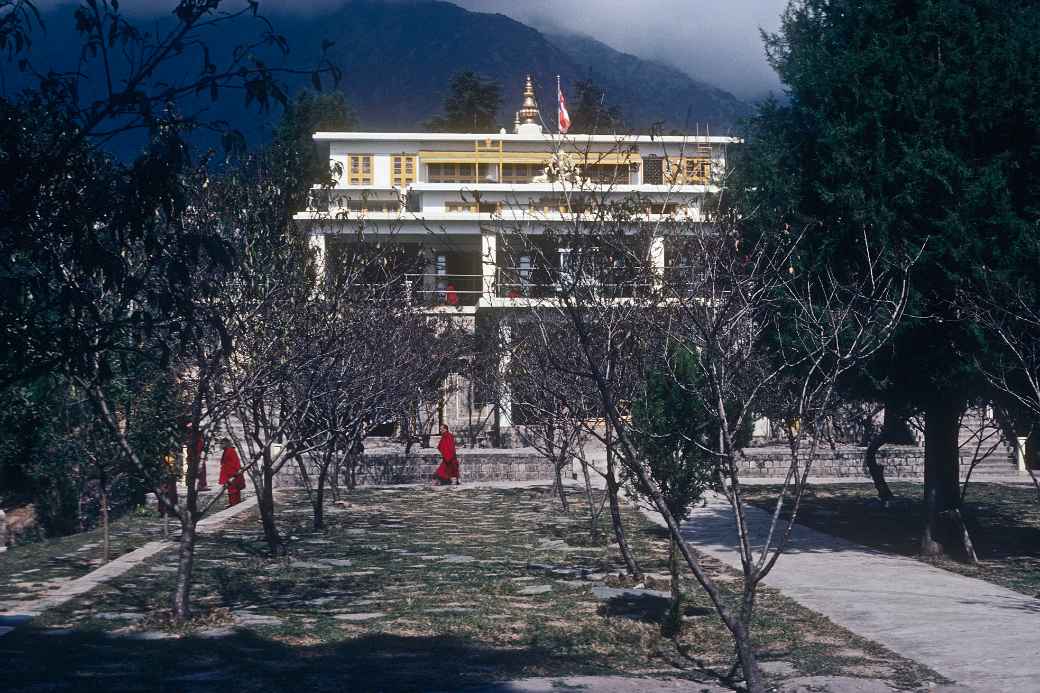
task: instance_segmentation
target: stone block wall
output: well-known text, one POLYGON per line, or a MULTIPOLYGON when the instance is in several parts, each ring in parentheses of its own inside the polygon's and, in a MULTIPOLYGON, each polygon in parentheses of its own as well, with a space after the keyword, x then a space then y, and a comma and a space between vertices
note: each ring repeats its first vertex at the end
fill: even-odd
MULTIPOLYGON (((513 481, 550 480, 554 477, 552 465, 534 451, 509 452, 474 449, 459 451, 461 479, 463 483, 477 481, 513 481)), ((431 483, 441 459, 439 454, 434 452, 417 452, 406 456, 402 453, 366 453, 357 475, 358 485, 378 485, 416 483, 431 483)), ((304 486, 297 467, 285 465, 276 478, 276 486, 283 487, 304 486)))
MULTIPOLYGON (((851 448, 827 449, 818 450, 812 463, 811 476, 820 477, 868 477, 863 468, 864 448, 851 448)), ((790 465, 789 451, 782 447, 748 448, 738 462, 741 477, 784 477, 790 465)), ((893 447, 881 448, 877 456, 878 463, 884 466, 886 479, 908 478, 922 478, 924 471, 924 455, 922 447, 893 447)))
MULTIPOLYGON (((813 462, 810 474, 815 477, 869 477, 863 466, 865 448, 848 446, 833 450, 828 447, 818 450, 813 462)), ((884 468, 886 479, 924 479, 924 448, 916 446, 885 446, 878 451, 877 460, 884 468)), ((740 475, 746 477, 782 477, 786 475, 790 462, 788 449, 781 447, 747 448, 739 462, 740 475)), ((1013 461, 1000 451, 996 451, 975 469, 974 475, 1000 474, 1014 471, 1013 461)), ((966 474, 971 462, 970 456, 961 456, 961 475, 966 474)))
MULTIPOLYGON (((462 481, 551 481, 553 477, 552 465, 530 448, 512 450, 464 449, 459 450, 462 481)), ((377 485, 432 482, 434 473, 440 462, 439 453, 420 451, 406 456, 402 453, 382 452, 366 453, 358 477, 358 485, 377 485)), ((819 450, 812 464, 811 477, 869 478, 863 467, 864 448, 850 446, 832 450, 828 447, 819 450)), ((784 478, 790 465, 789 451, 783 447, 747 448, 738 460, 739 475, 744 478, 784 478)), ((922 447, 887 446, 878 451, 877 460, 883 465, 887 480, 922 479, 924 472, 924 452, 922 447)), ((275 483, 279 486, 303 486, 297 467, 287 465, 279 474, 275 483)), ((995 454, 991 462, 974 473, 980 477, 991 472, 1010 472, 1014 467, 1002 457, 995 454)), ((962 476, 966 471, 971 459, 962 459, 962 476)))

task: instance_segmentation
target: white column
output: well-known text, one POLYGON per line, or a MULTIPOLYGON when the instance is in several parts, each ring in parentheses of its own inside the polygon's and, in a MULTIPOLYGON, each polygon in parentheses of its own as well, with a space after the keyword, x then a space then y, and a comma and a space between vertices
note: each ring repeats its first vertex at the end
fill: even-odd
POLYGON ((1014 451, 1015 455, 1016 467, 1018 471, 1023 472, 1027 471, 1026 460, 1026 448, 1028 437, 1017 437, 1014 451))
POLYGON ((499 421, 500 429, 512 428, 511 411, 512 399, 508 375, 511 358, 511 331, 510 326, 499 323, 499 346, 500 350, 499 371, 499 390, 498 394, 499 404, 499 421))
POLYGON ((489 303, 496 295, 497 282, 496 278, 497 268, 497 235, 494 230, 483 228, 481 235, 482 292, 482 303, 489 303))
POLYGON ((325 235, 317 233, 311 233, 308 239, 311 248, 315 253, 315 264, 317 271, 317 278, 319 285, 323 284, 327 272, 326 251, 326 242, 325 235))
POLYGON ((650 258, 653 270, 654 278, 653 287, 655 291, 662 291, 665 275, 665 255, 664 238, 660 236, 654 236, 651 241, 650 252, 650 258))

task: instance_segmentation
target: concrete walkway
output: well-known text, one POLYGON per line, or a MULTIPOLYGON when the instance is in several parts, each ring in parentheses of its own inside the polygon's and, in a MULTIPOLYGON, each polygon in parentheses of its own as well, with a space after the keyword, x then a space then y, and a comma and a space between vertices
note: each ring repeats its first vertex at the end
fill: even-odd
MULTIPOLYGON (((1040 600, 982 581, 932 567, 913 559, 886 554, 797 525, 791 546, 766 579, 767 584, 849 630, 927 666, 947 678, 980 693, 1040 691, 1040 600)), ((739 569, 740 562, 731 510, 724 499, 716 496, 705 507, 697 509, 683 528, 684 537, 694 548, 739 569)), ((748 514, 754 540, 763 541, 770 517, 763 511, 749 507, 748 514)), ((663 524, 655 512, 650 518, 663 524)))
MULTIPOLYGON (((0 638, 10 632, 17 626, 48 610, 62 605, 74 598, 90 591, 99 585, 126 573, 163 550, 178 547, 177 541, 160 540, 150 542, 105 564, 85 575, 68 581, 38 598, 30 600, 0 605, 0 638)), ((251 496, 234 506, 208 516, 197 523, 197 533, 220 527, 229 519, 256 506, 256 496, 251 496)))

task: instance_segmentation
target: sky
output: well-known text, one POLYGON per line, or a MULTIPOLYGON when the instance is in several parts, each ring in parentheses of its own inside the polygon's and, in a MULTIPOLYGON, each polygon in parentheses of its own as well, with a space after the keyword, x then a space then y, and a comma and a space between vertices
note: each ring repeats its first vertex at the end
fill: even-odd
MULTIPOLYGON (((722 88, 744 99, 756 99, 772 92, 779 94, 782 87, 765 58, 759 30, 775 31, 787 0, 452 0, 468 10, 501 13, 541 30, 583 33, 622 51, 677 67, 695 78, 722 88)), ((261 10, 312 13, 342 4, 343 0, 260 0, 261 10)), ((122 9, 134 13, 169 12, 176 0, 121 0, 122 9)), ((39 6, 63 4, 70 0, 39 0, 39 6)), ((228 0, 227 7, 235 6, 239 0, 228 0)))

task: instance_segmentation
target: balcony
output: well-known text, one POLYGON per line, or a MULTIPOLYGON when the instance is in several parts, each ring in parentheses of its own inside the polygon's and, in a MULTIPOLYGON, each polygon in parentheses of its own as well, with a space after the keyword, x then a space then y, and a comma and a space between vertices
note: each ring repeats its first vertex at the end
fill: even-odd
POLYGON ((405 275, 405 287, 413 305, 431 308, 436 307, 457 308, 477 306, 483 292, 482 288, 483 276, 479 274, 456 274, 419 273, 405 275))
POLYGON ((333 189, 321 188, 309 191, 306 211, 312 212, 326 212, 334 215, 344 215, 355 216, 370 213, 402 213, 405 209, 405 199, 393 188, 383 189, 379 188, 351 189, 337 188, 333 189))
POLYGON ((517 305, 526 303, 525 299, 544 300, 569 295, 579 298, 616 299, 631 299, 647 295, 653 288, 652 284, 643 282, 622 272, 586 272, 575 269, 554 269, 523 267, 500 267, 496 269, 495 294, 497 298, 515 301, 517 305))

